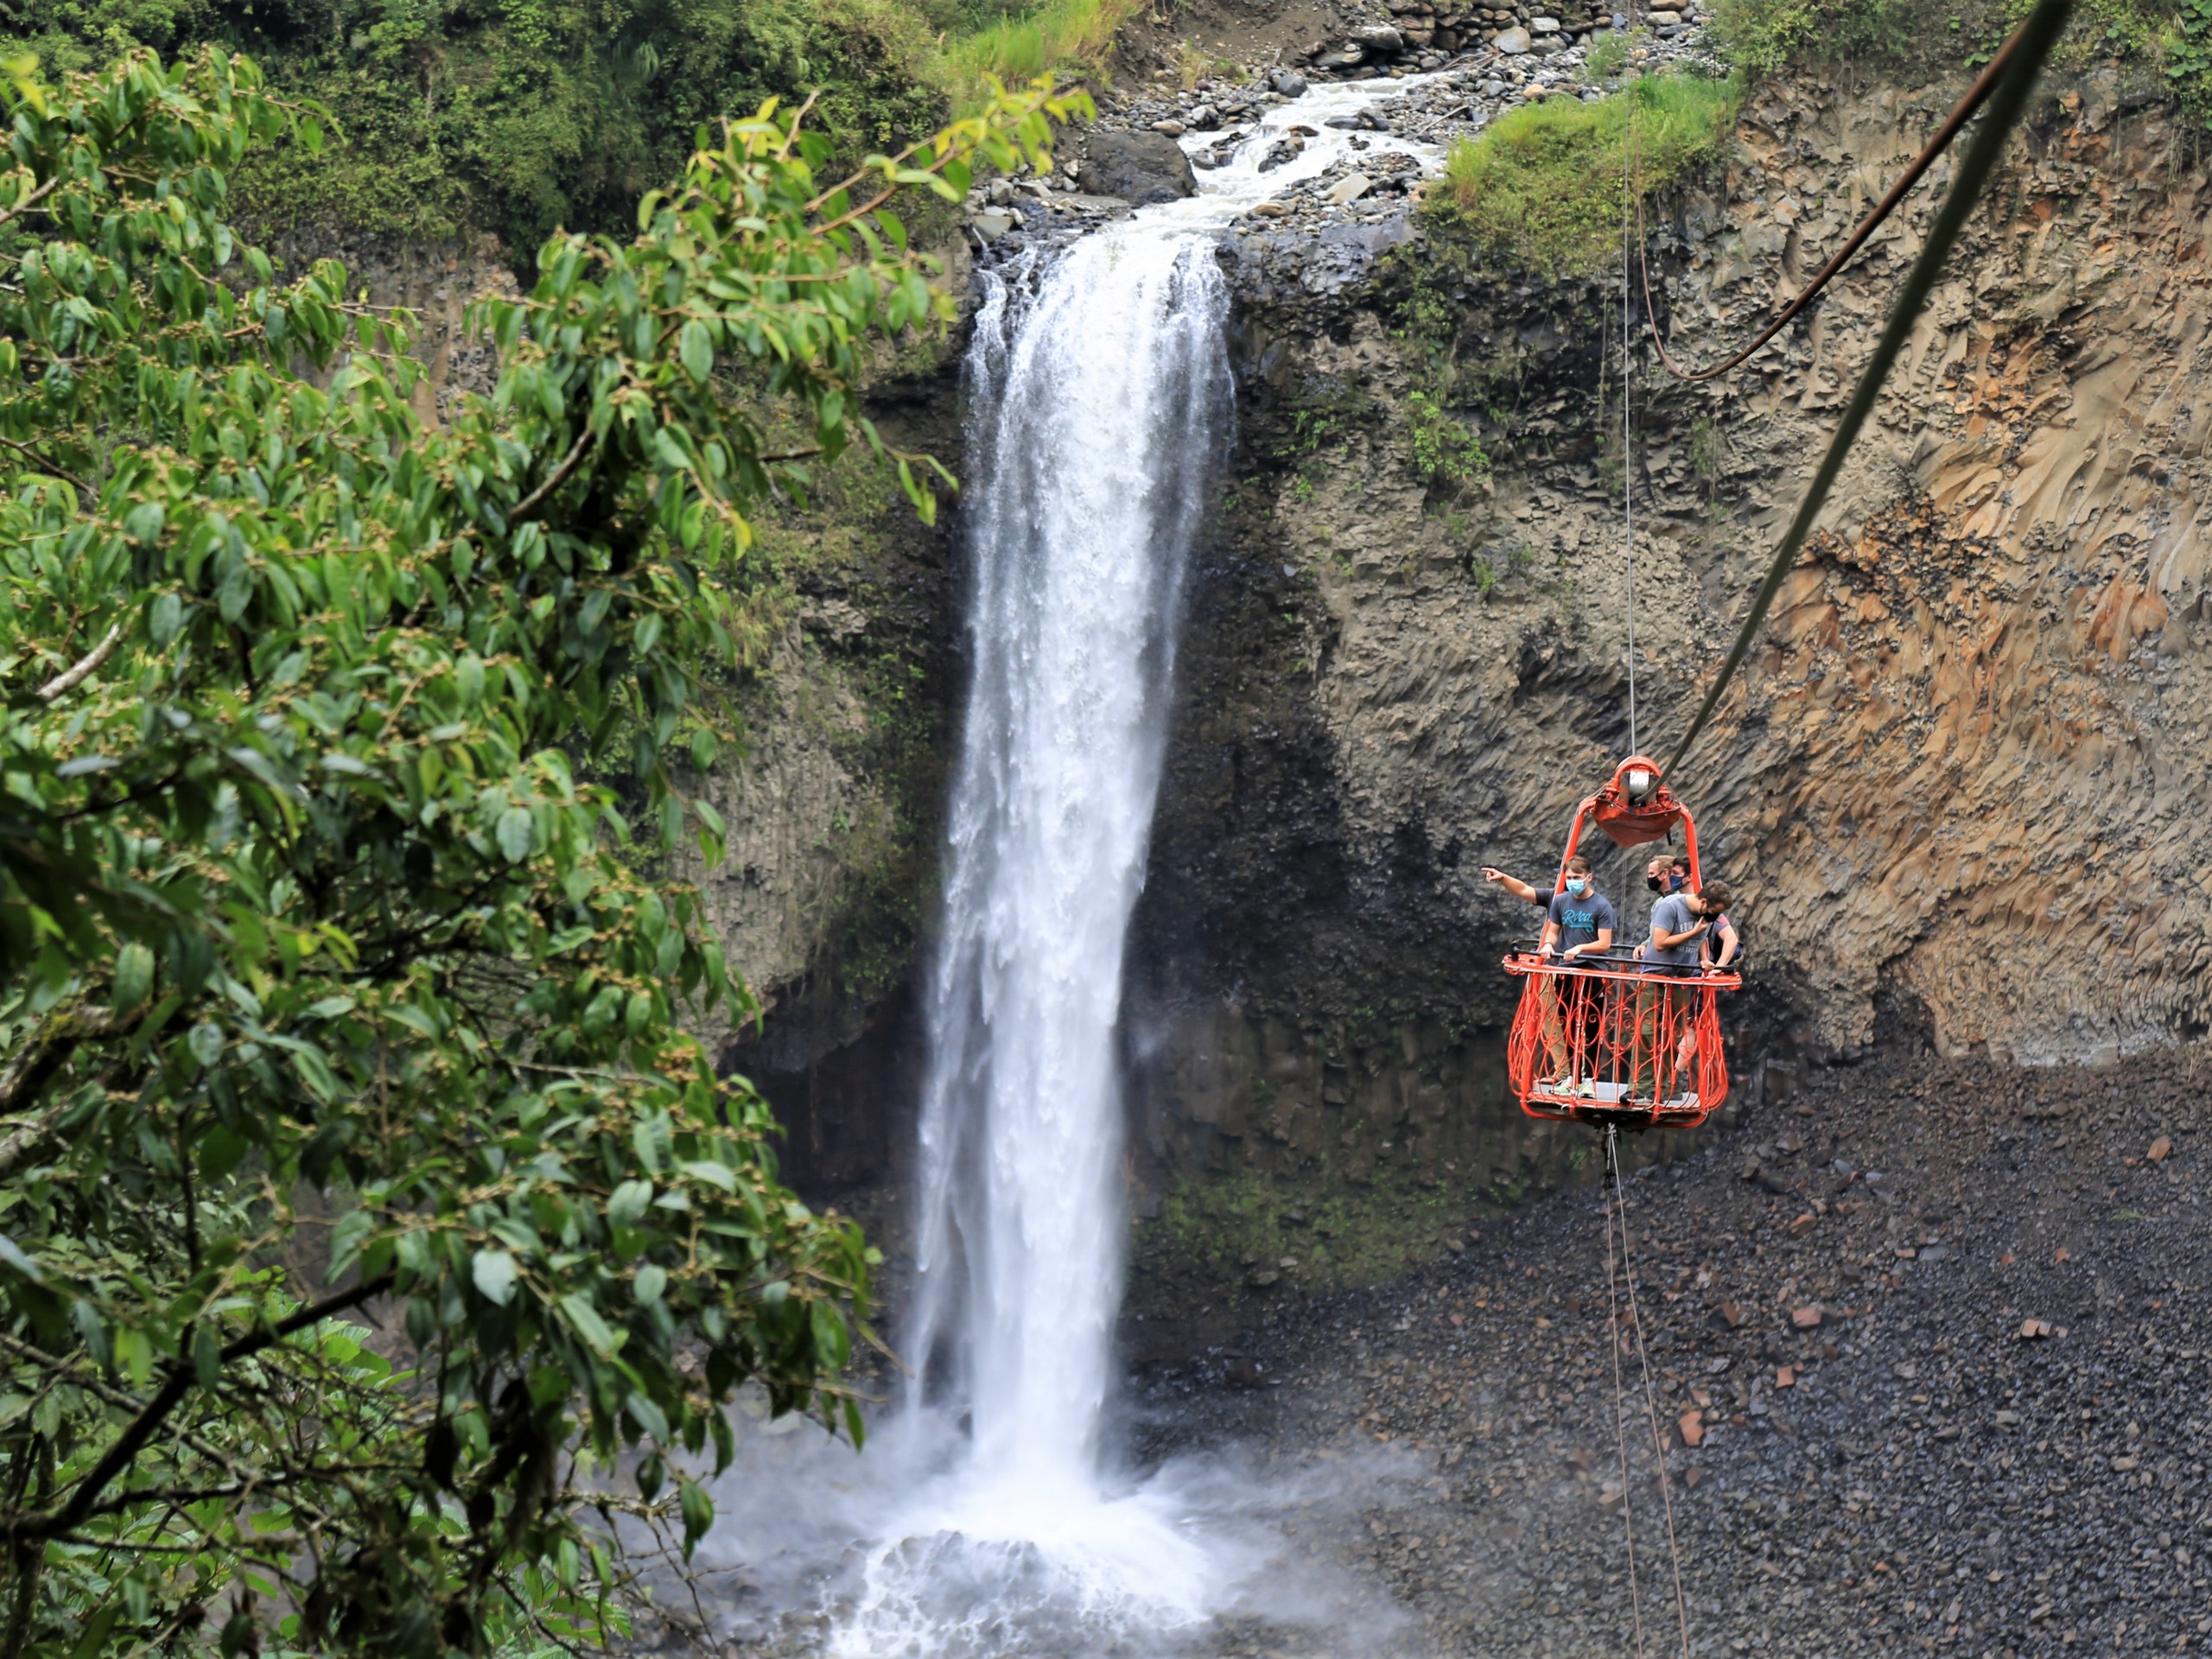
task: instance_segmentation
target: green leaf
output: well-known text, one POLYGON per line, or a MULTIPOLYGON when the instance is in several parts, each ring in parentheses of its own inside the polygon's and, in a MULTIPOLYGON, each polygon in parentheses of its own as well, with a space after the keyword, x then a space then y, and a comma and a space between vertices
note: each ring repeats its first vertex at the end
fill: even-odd
POLYGON ((150 608, 149 627, 151 641, 156 649, 165 649, 174 641, 181 627, 182 605, 180 597, 174 592, 163 592, 156 596, 150 608))
POLYGON ((679 1503, 685 1530, 685 1553, 688 1557, 691 1550, 710 1530, 715 1518, 715 1509, 711 1499, 700 1484, 686 1479, 679 1480, 679 1503))
POLYGON ((43 1275, 35 1262, 6 1234, 0 1234, 0 1262, 35 1283, 44 1283, 43 1275))
POLYGON ((203 1389, 213 1391, 220 1382, 222 1366, 219 1342, 213 1326, 203 1322, 194 1327, 192 1344, 192 1358, 197 1381, 203 1389))
POLYGON ((142 942, 132 941, 124 944, 117 956, 111 991, 112 1011, 118 1016, 132 1013, 144 1003, 151 989, 155 963, 150 949, 142 942))
POLYGON ((203 1020, 194 1024, 186 1036, 187 1048, 193 1058, 203 1068, 213 1066, 221 1058, 226 1040, 222 1028, 208 1021, 203 1020))
POLYGON ((610 1195, 607 1206, 607 1216, 613 1224, 626 1226, 634 1225, 644 1215, 652 1198, 654 1188, 651 1181, 630 1179, 620 1184, 610 1195))
POLYGON ((683 323, 680 334, 680 354, 683 367, 694 383, 702 385, 710 374, 714 359, 714 348, 710 333, 706 324, 696 318, 683 323))
POLYGON ((579 1294, 572 1293, 561 1298, 560 1307, 577 1333, 588 1345, 604 1357, 612 1357, 621 1344, 620 1337, 609 1326, 589 1300, 579 1294))
POLYGON ((478 1291, 495 1305, 505 1306, 511 1300, 518 1274, 518 1264, 514 1256, 507 1252, 493 1250, 479 1250, 474 1256, 472 1265, 473 1281, 478 1291))
POLYGON ((519 863, 528 857, 532 850, 534 834, 532 815, 525 808, 510 807, 501 814, 497 825, 497 841, 502 853, 510 863, 519 863))

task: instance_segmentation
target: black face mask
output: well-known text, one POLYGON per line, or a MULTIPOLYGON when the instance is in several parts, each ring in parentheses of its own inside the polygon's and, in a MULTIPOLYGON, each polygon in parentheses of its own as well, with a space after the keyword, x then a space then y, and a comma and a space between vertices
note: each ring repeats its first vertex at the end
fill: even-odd
POLYGON ((1656 893, 1664 893, 1667 889, 1667 884, 1663 878, 1653 876, 1647 876, 1647 886, 1649 890, 1656 893))

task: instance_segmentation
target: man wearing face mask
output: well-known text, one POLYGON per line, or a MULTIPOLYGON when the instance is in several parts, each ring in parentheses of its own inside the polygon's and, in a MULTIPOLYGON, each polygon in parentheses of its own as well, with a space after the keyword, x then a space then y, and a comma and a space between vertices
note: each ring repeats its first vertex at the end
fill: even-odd
MULTIPOLYGON (((1688 860, 1680 856, 1661 855, 1649 861, 1646 884, 1659 895, 1652 908, 1649 938, 1637 951, 1646 973, 1677 977, 1697 972, 1700 942, 1711 925, 1699 918, 1685 890, 1688 877, 1688 860)), ((1662 1072, 1679 1047, 1680 1007, 1670 987, 1643 983, 1637 989, 1637 1044, 1632 1065, 1631 1095, 1656 1098, 1671 1092, 1662 1072)))
MULTIPOLYGON (((1594 890, 1589 861, 1577 855, 1566 862, 1564 889, 1550 898, 1540 950, 1544 957, 1574 963, 1603 956, 1611 946, 1618 921, 1612 906, 1594 890)), ((1592 988, 1586 983, 1569 983, 1555 975, 1545 975, 1539 981, 1543 1008, 1542 1033, 1553 1078, 1571 1080, 1576 1069, 1572 1030, 1583 1023, 1592 988)))

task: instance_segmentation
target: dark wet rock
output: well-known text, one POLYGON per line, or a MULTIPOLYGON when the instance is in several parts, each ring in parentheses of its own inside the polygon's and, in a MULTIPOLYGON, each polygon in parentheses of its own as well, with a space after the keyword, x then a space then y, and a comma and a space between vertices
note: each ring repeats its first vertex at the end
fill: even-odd
POLYGON ((1087 193, 1118 197, 1140 205, 1174 200, 1192 195, 1197 188, 1188 158, 1171 137, 1160 133, 1102 130, 1090 134, 1080 177, 1087 193))

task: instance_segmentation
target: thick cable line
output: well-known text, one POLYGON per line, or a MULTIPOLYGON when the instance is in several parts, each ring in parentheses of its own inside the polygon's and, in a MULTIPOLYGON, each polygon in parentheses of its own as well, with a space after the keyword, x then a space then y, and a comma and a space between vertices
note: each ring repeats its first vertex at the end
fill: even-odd
MULTIPOLYGON (((1632 77, 1620 92, 1626 99, 1621 142, 1621 522, 1628 547, 1628 753, 1643 754, 1637 746, 1637 475, 1635 469, 1635 429, 1628 415, 1630 346, 1635 339, 1635 302, 1628 295, 1628 260, 1631 238, 1643 233, 1643 195, 1637 188, 1637 83, 1632 77)), ((1634 0, 1626 0, 1627 40, 1635 40, 1637 9, 1634 0)))
POLYGON ((1643 201, 1639 195, 1636 204, 1644 310, 1660 359, 1668 373, 1683 382, 1696 383, 1715 378, 1741 365, 1796 317, 1840 271, 1910 192, 1989 97, 2006 69, 2025 29, 2024 21, 2003 44, 1939 130, 1846 242, 1796 297, 1750 343, 1719 364, 1704 369, 1684 370, 1672 359, 1660 329, 1651 294, 1647 245, 1643 241, 1643 201))
POLYGON ((1609 1154, 1614 1158, 1615 1198, 1623 1243, 1624 1274, 1643 1388, 1647 1421, 1651 1437, 1673 1573, 1673 1582, 1682 1659, 1690 1659, 1691 1652, 1681 1559, 1672 1509, 1664 1440, 1659 1425, 1646 1337, 1636 1294, 1633 1264, 1630 1257, 1630 1224, 1626 1212, 1625 1189, 1619 1179, 1617 1154, 1611 1148, 1609 1127, 1609 1154))
POLYGON ((2074 0, 2040 0, 2015 36, 2015 53, 1987 103, 1987 118, 1976 135, 1898 297, 1802 503, 1787 531, 1720 671, 1664 769, 1671 775, 1697 740, 1744 659, 1827 499, 1956 240, 1999 162, 2048 54, 2069 20, 2074 0))
POLYGON ((1619 1195, 1616 1126, 1606 1124, 1605 1169, 1613 1190, 1604 1210, 1609 1295, 1606 1335, 1612 1357, 1615 1386, 1614 1412, 1621 1475, 1621 1505, 1626 1542, 1628 1578, 1637 1659, 1644 1659, 1645 1647, 1635 1552, 1625 1419, 1624 1390, 1620 1357, 1621 1340, 1618 1325, 1619 1294, 1615 1272, 1614 1215, 1619 1195))

